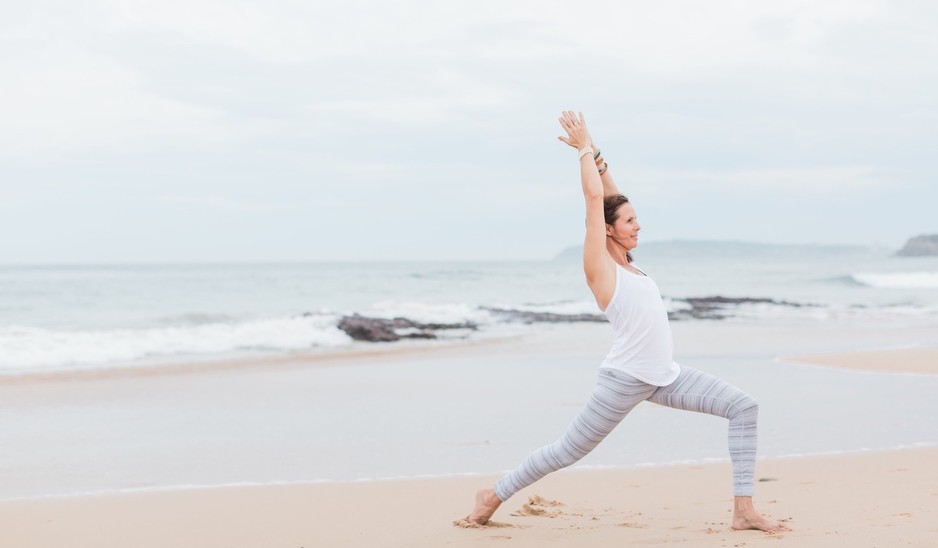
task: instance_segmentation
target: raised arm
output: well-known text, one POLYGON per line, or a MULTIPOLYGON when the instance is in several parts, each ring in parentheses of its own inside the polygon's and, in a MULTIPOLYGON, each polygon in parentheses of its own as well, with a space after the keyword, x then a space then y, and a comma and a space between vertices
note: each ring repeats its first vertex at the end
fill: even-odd
POLYGON ((578 115, 566 110, 560 118, 560 124, 568 135, 557 138, 578 151, 582 187, 586 204, 586 235, 584 245, 584 270, 588 284, 600 308, 605 310, 615 291, 616 277, 615 263, 606 249, 606 227, 603 208, 604 186, 594 159, 590 136, 582 112, 578 115))
POLYGON ((599 148, 595 143, 588 129, 585 129, 587 142, 594 149, 593 158, 601 178, 604 198, 606 196, 621 194, 610 173, 608 164, 602 156, 599 148))
POLYGON ((603 188, 604 196, 616 195, 621 193, 615 183, 609 168, 608 164, 603 157, 599 148, 594 143, 593 146, 595 150, 594 156, 595 162, 600 174, 603 188))

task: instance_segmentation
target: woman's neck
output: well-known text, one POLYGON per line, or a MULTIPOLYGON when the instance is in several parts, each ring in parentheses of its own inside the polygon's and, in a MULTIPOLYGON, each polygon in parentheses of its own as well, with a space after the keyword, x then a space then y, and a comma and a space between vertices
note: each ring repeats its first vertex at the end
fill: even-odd
POLYGON ((610 237, 607 237, 607 250, 615 262, 623 266, 629 266, 629 252, 630 250, 620 244, 610 237))

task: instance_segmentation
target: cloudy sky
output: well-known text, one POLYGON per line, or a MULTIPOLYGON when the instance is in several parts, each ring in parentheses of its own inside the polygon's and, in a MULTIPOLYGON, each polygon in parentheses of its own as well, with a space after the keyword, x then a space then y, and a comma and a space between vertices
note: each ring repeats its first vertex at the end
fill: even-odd
POLYGON ((583 209, 575 152, 556 140, 560 110, 582 110, 620 185, 637 206, 645 240, 690 239, 901 245, 909 236, 938 229, 938 4, 926 1, 733 1, 589 2, 549 1, 385 2, 138 0, 3 2, 0 35, 0 263, 454 259, 544 259, 583 239, 583 209))

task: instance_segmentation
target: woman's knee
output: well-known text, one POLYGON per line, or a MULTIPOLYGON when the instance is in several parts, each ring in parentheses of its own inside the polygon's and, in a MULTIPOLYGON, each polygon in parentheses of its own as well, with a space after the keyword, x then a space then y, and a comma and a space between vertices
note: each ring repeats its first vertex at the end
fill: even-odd
POLYGON ((734 415, 743 415, 758 416, 759 404, 754 398, 747 394, 744 394, 734 402, 734 415))

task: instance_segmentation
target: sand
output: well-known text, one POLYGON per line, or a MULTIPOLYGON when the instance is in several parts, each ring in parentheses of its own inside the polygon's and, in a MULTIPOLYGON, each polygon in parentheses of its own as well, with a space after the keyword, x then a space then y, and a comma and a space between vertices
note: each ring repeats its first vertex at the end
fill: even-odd
MULTIPOLYGON (((518 494, 495 513, 492 527, 459 527, 459 520, 470 512, 475 491, 494 482, 495 475, 388 481, 203 488, 118 494, 0 501, 0 547, 252 547, 497 547, 672 545, 710 547, 756 546, 781 542, 798 547, 861 547, 938 546, 938 448, 928 448, 758 461, 755 506, 772 519, 784 521, 792 531, 777 534, 732 531, 729 463, 557 472, 518 494)), ((848 327, 821 331, 795 326, 674 325, 676 348, 690 356, 781 356, 780 361, 860 370, 924 374, 938 373, 938 349, 921 347, 921 340, 934 340, 936 330, 859 330, 848 327), (912 341, 919 347, 897 348, 912 341)), ((260 365, 249 360, 235 363, 191 364, 165 370, 58 375, 2 382, 8 405, 17 406, 16 396, 34 384, 53 393, 80 381, 90 391, 102 391, 101 377, 133 375, 150 384, 149 376, 193 375, 215 380, 260 365)), ((461 345, 457 352, 470 359, 538 352, 582 354, 583 348, 602 349, 608 342, 608 332, 594 327, 566 328, 579 339, 580 349, 549 331, 524 339, 461 345)), ((294 356, 262 365, 268 371, 299 367, 354 367, 354 354, 336 357, 294 356)), ((423 347, 393 351, 394 359, 407 359, 407 353, 450 355, 454 348, 423 347)))
POLYGON ((499 547, 672 545, 710 547, 758 546, 779 541, 794 547, 879 547, 938 546, 938 523, 934 518, 938 505, 938 449, 759 461, 756 507, 772 518, 787 523, 792 531, 774 534, 730 529, 731 499, 728 495, 729 464, 594 471, 566 471, 553 474, 505 503, 493 518, 495 526, 464 528, 453 523, 468 512, 474 490, 493 481, 494 476, 320 485, 299 485, 208 489, 99 497, 84 497, 0 503, 0 530, 6 547, 247 547, 499 547))
POLYGON ((865 371, 880 372, 924 374, 938 374, 938 348, 909 348, 903 349, 847 353, 785 357, 781 361, 792 363, 802 363, 865 371))

